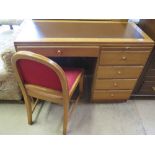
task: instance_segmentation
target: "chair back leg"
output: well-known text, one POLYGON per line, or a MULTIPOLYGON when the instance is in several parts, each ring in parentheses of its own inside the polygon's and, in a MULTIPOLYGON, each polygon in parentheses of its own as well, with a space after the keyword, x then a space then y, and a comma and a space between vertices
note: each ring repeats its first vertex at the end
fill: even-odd
POLYGON ((69 115, 69 102, 67 99, 65 102, 64 100, 64 107, 63 105, 64 109, 63 124, 63 134, 66 135, 67 134, 68 122, 69 117, 68 119, 69 115))
POLYGON ((30 124, 31 126, 32 122, 32 111, 31 98, 28 96, 24 96, 24 99, 27 112, 28 124, 30 124))

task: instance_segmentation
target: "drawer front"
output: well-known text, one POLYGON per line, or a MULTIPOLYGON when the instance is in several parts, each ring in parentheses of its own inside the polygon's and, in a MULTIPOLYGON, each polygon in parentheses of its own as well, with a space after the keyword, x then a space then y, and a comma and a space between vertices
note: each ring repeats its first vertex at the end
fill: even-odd
POLYGON ((145 81, 155 81, 155 75, 153 76, 146 76, 144 77, 145 81))
POLYGON ((155 81, 145 81, 143 84, 142 89, 147 90, 153 90, 153 87, 155 87, 155 81))
POLYGON ((144 52, 138 51, 131 51, 127 52, 117 51, 103 51, 101 52, 100 63, 102 65, 143 65, 145 64, 150 53, 151 52, 145 51, 144 52))
POLYGON ((140 90, 140 94, 146 94, 155 95, 155 81, 147 81, 145 82, 144 82, 140 90))
POLYGON ((130 97, 131 91, 132 90, 111 90, 109 91, 105 90, 107 91, 99 90, 95 90, 93 94, 93 98, 91 99, 96 100, 102 100, 100 101, 105 100, 126 100, 130 97))
POLYGON ((53 46, 17 46, 16 49, 18 51, 24 50, 29 51, 43 55, 49 57, 49 56, 60 57, 85 57, 83 56, 88 57, 98 57, 99 51, 99 47, 95 46, 74 46, 76 47, 69 46, 71 47, 67 46, 61 46, 57 47, 53 46))
POLYGON ((130 78, 137 79, 139 76, 143 68, 143 66, 121 66, 123 67, 117 66, 99 66, 97 72, 97 78, 114 78, 112 79, 117 78, 130 78))
POLYGON ((95 89, 110 89, 108 90, 112 89, 114 90, 121 89, 133 89, 134 85, 135 87, 136 79, 98 79, 96 80, 95 89))
POLYGON ((146 95, 151 96, 149 95, 153 96, 152 95, 154 96, 155 95, 155 91, 150 90, 152 91, 148 90, 140 90, 138 94, 140 95, 144 95, 144 96, 146 95))
POLYGON ((149 69, 147 73, 147 76, 155 76, 155 69, 149 69))

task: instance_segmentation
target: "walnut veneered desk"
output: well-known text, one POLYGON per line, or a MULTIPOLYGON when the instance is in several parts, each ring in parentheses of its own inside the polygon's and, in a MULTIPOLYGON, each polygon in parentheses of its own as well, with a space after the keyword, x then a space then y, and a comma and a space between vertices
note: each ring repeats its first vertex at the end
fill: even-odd
POLYGON ((154 42, 142 31, 133 23, 100 21, 84 21, 50 20, 35 20, 33 21, 28 21, 23 24, 22 30, 15 42, 16 51, 26 50, 34 52, 41 54, 45 56, 62 57, 96 57, 97 61, 94 73, 93 78, 91 93, 91 100, 95 102, 107 101, 111 102, 114 101, 118 101, 127 100, 130 96, 140 75, 150 53, 152 49, 154 42))

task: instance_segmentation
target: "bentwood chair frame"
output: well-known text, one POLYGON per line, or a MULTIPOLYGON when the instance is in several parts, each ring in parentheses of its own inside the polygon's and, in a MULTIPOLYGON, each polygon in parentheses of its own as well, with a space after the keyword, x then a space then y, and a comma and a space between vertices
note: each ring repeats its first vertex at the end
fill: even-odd
POLYGON ((83 93, 83 85, 84 73, 83 71, 79 74, 74 83, 70 91, 69 90, 67 80, 64 72, 62 68, 56 63, 48 58, 38 54, 27 51, 19 51, 14 54, 12 58, 12 65, 15 72, 15 75, 18 82, 23 95, 24 100, 26 107, 28 120, 28 124, 32 124, 32 114, 36 106, 39 99, 48 101, 56 103, 63 105, 64 112, 63 119, 63 134, 67 134, 67 127, 70 116, 78 102, 82 93, 83 93), (59 78, 61 84, 62 90, 63 91, 59 91, 39 86, 31 84, 24 84, 20 76, 17 65, 17 61, 21 59, 33 60, 32 61, 38 62, 50 68, 56 73, 59 78), (75 103, 70 107, 69 108, 71 98, 74 92, 78 85, 79 85, 79 95, 75 101, 75 103), (34 102, 33 98, 36 98, 36 101, 34 102))

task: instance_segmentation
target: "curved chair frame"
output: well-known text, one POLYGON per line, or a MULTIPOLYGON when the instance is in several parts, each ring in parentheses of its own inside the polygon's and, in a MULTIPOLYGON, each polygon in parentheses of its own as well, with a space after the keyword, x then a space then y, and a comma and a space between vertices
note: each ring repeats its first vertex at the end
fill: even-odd
POLYGON ((19 51, 14 54, 12 58, 12 65, 15 72, 15 75, 18 82, 21 90, 22 92, 26 107, 27 110, 28 124, 32 124, 32 114, 34 110, 37 103, 38 99, 49 101, 63 105, 64 109, 63 129, 63 134, 65 134, 67 133, 67 129, 68 121, 69 117, 78 101, 80 97, 83 92, 83 82, 84 74, 83 70, 81 74, 79 74, 70 91, 69 92, 67 81, 65 74, 63 70, 58 64, 44 56, 34 53, 27 51, 19 51), (17 61, 21 59, 23 59, 32 60, 38 62, 52 69, 57 75, 60 81, 62 89, 62 91, 59 91, 43 87, 30 84, 25 84, 23 83, 18 71, 17 65, 17 61), (72 96, 74 92, 78 85, 79 83, 79 87, 80 93, 76 100, 74 105, 72 106, 70 112, 69 109, 69 103, 72 96), (34 103, 33 98, 35 98, 37 99, 34 105, 34 107, 32 107, 32 103, 34 103))

